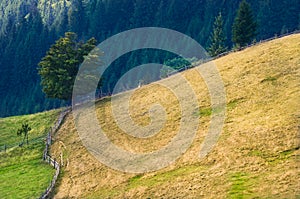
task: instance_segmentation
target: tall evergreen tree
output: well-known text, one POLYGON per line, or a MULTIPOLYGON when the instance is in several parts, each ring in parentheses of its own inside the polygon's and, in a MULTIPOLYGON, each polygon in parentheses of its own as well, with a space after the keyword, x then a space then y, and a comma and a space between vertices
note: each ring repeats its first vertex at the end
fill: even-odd
POLYGON ((64 100, 70 100, 72 96, 73 86, 79 67, 79 66, 83 61, 85 56, 95 47, 96 41, 93 37, 85 43, 77 42, 77 35, 71 32, 67 32, 64 38, 61 38, 53 45, 39 64, 38 72, 41 76, 41 85, 42 83, 44 93, 46 94, 48 98, 56 98, 64 100))
POLYGON ((225 42, 226 44, 226 37, 224 33, 223 26, 223 20, 221 12, 220 12, 218 16, 215 19, 214 25, 213 27, 213 31, 210 37, 210 46, 208 50, 211 57, 212 56, 216 56, 226 51, 227 49, 225 42))
POLYGON ((235 44, 238 47, 242 47, 246 45, 252 41, 256 35, 256 32, 257 24, 253 16, 251 8, 249 3, 246 2, 246 0, 243 0, 240 4, 237 13, 236 17, 234 21, 232 32, 232 40, 235 44))

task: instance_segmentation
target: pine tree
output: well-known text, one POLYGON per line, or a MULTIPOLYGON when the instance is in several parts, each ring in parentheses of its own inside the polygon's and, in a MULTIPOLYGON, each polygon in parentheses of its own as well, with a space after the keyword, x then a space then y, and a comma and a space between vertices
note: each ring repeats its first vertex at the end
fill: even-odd
POLYGON ((248 44, 255 38, 256 34, 257 23, 256 22, 253 16, 251 8, 249 3, 246 2, 246 0, 243 0, 240 4, 237 13, 237 15, 234 21, 232 32, 233 33, 232 37, 232 41, 234 42, 237 47, 242 47, 248 44))
POLYGON ((49 50, 46 55, 39 64, 38 71, 41 77, 41 83, 43 87, 43 91, 48 98, 55 98, 65 100, 70 100, 72 96, 73 86, 79 67, 79 66, 83 61, 85 56, 95 47, 96 41, 93 37, 85 43, 77 42, 77 35, 71 32, 67 32, 64 38, 60 38, 49 50))
POLYGON ((218 55, 226 51, 227 49, 226 44, 225 46, 226 38, 226 37, 223 30, 223 20, 221 12, 220 12, 218 16, 215 19, 214 25, 213 27, 213 31, 210 37, 210 46, 208 50, 210 55, 211 56, 213 57, 218 55))

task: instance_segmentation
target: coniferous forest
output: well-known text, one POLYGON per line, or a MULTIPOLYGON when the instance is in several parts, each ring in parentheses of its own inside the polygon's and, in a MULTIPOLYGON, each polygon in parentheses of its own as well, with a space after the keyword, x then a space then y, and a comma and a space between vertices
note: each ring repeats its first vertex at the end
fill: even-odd
MULTIPOLYGON (((0 0, 0 70, 1 74, 0 83, 0 117, 22 114, 32 113, 65 105, 66 102, 55 99, 47 99, 40 84, 41 80, 37 70, 38 64, 52 45, 67 32, 75 32, 79 41, 86 41, 94 36, 98 43, 117 33, 134 28, 151 26, 169 28, 187 34, 208 50, 211 43, 209 39, 213 30, 215 18, 221 13, 225 37, 225 44, 227 49, 231 49, 234 44, 232 40, 232 29, 240 1, 232 0, 148 0, 44 0, 25 0, 21 1, 9 0, 0 0)), ((255 41, 258 41, 300 29, 300 0, 246 0, 250 5, 257 25, 255 37, 255 41)), ((144 52, 136 51, 121 57, 113 63, 105 73, 102 84, 103 92, 110 92, 119 77, 131 68, 144 63, 149 63, 149 60, 162 63, 168 58, 172 58, 172 55, 159 53, 149 50, 144 52)))

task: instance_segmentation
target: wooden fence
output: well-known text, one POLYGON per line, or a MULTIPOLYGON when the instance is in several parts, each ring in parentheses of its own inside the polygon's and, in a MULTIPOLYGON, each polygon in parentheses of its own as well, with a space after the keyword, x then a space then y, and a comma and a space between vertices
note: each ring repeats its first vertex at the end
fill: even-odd
POLYGON ((50 130, 47 136, 45 144, 45 149, 43 153, 43 160, 45 161, 52 166, 53 166, 56 171, 49 185, 45 191, 43 193, 40 198, 40 199, 44 199, 49 197, 53 190, 58 177, 60 172, 60 166, 58 162, 54 159, 51 158, 50 152, 50 148, 52 141, 52 136, 59 128, 66 115, 71 111, 71 108, 67 108, 67 109, 60 113, 60 115, 58 119, 54 125, 50 130))
MULTIPOLYGON (((22 146, 22 142, 17 142, 19 143, 9 144, 5 144, 1 146, 0 147, 0 152, 6 152, 13 149, 14 148, 22 146)), ((41 136, 39 136, 32 139, 30 139, 30 144, 41 142, 45 139, 45 136, 43 135, 41 136)))

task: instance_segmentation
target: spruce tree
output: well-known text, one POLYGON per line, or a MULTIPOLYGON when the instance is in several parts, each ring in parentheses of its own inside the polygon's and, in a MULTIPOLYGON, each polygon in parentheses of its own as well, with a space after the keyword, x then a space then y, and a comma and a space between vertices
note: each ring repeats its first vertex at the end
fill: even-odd
POLYGON ((232 40, 235 44, 237 47, 241 47, 245 46, 251 42, 255 37, 256 36, 256 32, 257 24, 253 16, 251 8, 249 3, 246 2, 246 0, 243 0, 240 4, 237 13, 236 17, 234 21, 232 32, 232 40))
POLYGON ((96 41, 93 37, 85 43, 77 42, 77 35, 71 32, 67 32, 64 38, 60 38, 49 50, 46 55, 41 61, 39 65, 38 71, 41 77, 41 84, 44 92, 48 98, 55 98, 65 100, 70 100, 72 96, 73 86, 80 64, 84 61, 84 57, 95 47, 96 41))
POLYGON ((220 12, 218 16, 215 19, 214 25, 213 28, 213 32, 211 33, 210 40, 210 46, 208 50, 210 55, 211 56, 213 57, 218 55, 226 51, 227 49, 225 42, 226 42, 226 37, 223 30, 223 20, 221 12, 220 12))

